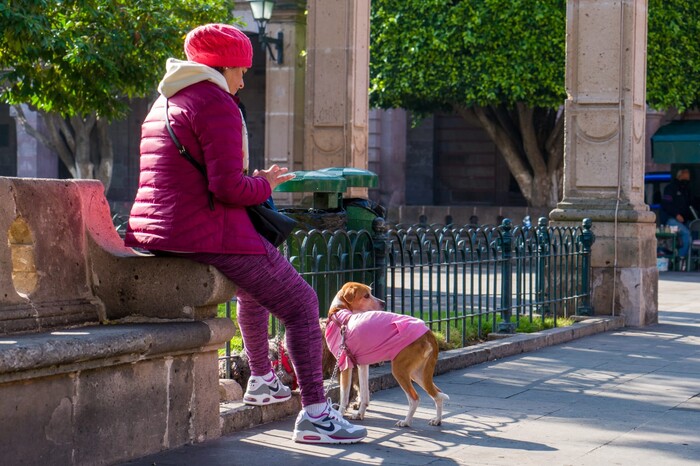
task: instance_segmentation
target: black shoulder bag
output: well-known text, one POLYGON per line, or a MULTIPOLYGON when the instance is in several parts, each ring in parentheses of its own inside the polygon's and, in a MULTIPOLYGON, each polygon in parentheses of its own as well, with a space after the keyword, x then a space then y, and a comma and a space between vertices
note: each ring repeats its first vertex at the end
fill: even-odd
MULTIPOLYGON (((297 222, 293 219, 277 211, 271 196, 270 198, 261 204, 246 207, 250 219, 257 232, 276 247, 282 244, 292 232, 297 222)), ((166 98, 165 111, 165 116, 166 126, 169 134, 176 146, 180 154, 184 157, 207 179, 206 167, 201 164, 193 158, 189 152, 179 141, 171 127, 169 120, 169 103, 166 98)), ((213 194, 209 191, 208 196, 210 210, 214 210, 214 205, 213 194)))

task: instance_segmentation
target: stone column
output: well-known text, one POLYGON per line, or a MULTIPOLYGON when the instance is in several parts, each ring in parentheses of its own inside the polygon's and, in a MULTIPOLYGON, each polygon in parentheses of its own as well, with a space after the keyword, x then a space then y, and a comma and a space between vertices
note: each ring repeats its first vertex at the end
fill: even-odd
MULTIPOLYGON (((366 169, 368 165, 367 147, 368 143, 369 30, 370 0, 309 0, 307 22, 307 71, 305 117, 304 121, 305 141, 303 166, 305 170, 344 166, 366 169)), ((352 188, 350 195, 367 197, 367 188, 352 188)))
MULTIPOLYGON (((283 64, 278 64, 267 55, 265 110, 266 114, 265 135, 265 168, 274 163, 294 171, 303 169, 304 139, 304 102, 306 61, 302 53, 306 45, 306 21, 303 2, 295 1, 277 2, 273 12, 273 16, 267 27, 267 36, 278 38, 278 32, 283 32, 283 64)), ((276 193, 275 198, 279 204, 292 204, 291 193, 276 193)))
POLYGON ((655 216, 644 203, 643 190, 645 123, 645 95, 647 0, 567 0, 566 82, 567 96, 565 107, 566 116, 564 186, 564 198, 549 216, 559 225, 579 225, 582 218, 592 218, 596 238, 592 253, 592 304, 595 314, 623 314, 627 325, 639 326, 658 322, 658 273, 656 266, 655 216))

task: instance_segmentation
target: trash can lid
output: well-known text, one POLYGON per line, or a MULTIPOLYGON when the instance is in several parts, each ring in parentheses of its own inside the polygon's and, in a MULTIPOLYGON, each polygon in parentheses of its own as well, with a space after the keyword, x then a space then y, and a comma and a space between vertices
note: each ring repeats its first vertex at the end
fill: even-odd
POLYGON ((334 167, 330 168, 319 169, 318 172, 331 173, 346 179, 348 187, 366 187, 373 188, 378 186, 378 175, 372 171, 350 167, 334 167))
POLYGON ((275 188, 275 192, 311 192, 334 193, 341 193, 345 191, 348 185, 347 180, 337 174, 318 171, 295 171, 296 177, 279 185, 275 188))

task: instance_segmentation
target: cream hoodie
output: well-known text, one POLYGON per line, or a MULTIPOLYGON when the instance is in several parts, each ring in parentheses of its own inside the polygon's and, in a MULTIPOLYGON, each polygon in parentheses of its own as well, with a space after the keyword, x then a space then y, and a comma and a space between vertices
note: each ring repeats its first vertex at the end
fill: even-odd
POLYGON ((166 63, 166 72, 158 87, 158 92, 165 97, 169 98, 184 88, 196 83, 207 80, 213 82, 226 92, 230 93, 228 85, 223 75, 211 67, 194 62, 180 60, 173 58, 169 58, 166 63))
MULTIPOLYGON (((169 58, 166 63, 166 72, 158 86, 158 92, 166 98, 170 98, 184 88, 202 81, 211 81, 227 93, 231 94, 228 84, 223 75, 216 70, 208 66, 194 62, 180 60, 173 58, 169 58)), ((249 163, 248 138, 247 127, 243 119, 243 146, 242 148, 244 160, 243 166, 247 171, 249 163)))

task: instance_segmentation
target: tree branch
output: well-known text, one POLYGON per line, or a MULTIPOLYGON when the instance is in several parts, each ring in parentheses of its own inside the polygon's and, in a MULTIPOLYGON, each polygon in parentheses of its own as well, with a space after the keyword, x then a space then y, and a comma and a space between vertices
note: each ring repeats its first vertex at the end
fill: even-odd
POLYGON ((523 148, 533 173, 536 176, 542 176, 547 173, 547 169, 544 158, 537 139, 536 131, 533 119, 534 113, 533 109, 521 102, 516 103, 519 120, 520 131, 523 141, 523 148))
POLYGON ((36 139, 46 147, 51 150, 56 151, 52 143, 44 134, 40 132, 30 124, 27 118, 21 105, 13 105, 12 107, 16 113, 16 120, 20 125, 23 129, 23 130, 36 139))
POLYGON ((78 178, 78 173, 75 164, 75 159, 74 154, 71 148, 68 144, 64 135, 64 131, 61 127, 67 127, 65 121, 60 115, 54 114, 44 114, 44 122, 47 127, 52 143, 51 147, 58 155, 61 160, 74 178, 78 178))
MULTIPOLYGON (((482 126, 497 146, 526 199, 530 200, 532 193, 532 177, 528 168, 523 162, 518 145, 503 127, 493 111, 482 107, 473 107, 472 110, 480 122, 482 126)), ((465 115, 468 110, 461 106, 456 109, 460 115, 465 115)))
POLYGON ((557 113, 557 114, 554 126, 549 135, 544 145, 548 155, 548 165, 547 169, 549 174, 553 174, 559 170, 563 161, 564 151, 564 127, 565 119, 563 110, 557 113))
POLYGON ((103 183, 105 192, 106 194, 109 189, 113 171, 113 148, 111 139, 108 132, 108 122, 104 119, 98 117, 96 124, 98 139, 98 144, 100 157, 95 172, 97 179, 103 183))
POLYGON ((68 148, 64 145, 54 121, 55 119, 62 120, 60 116, 54 117, 50 114, 44 114, 43 120, 48 129, 47 134, 39 131, 30 124, 21 105, 13 105, 17 116, 17 121, 26 132, 47 148, 58 155, 73 177, 76 177, 76 172, 74 166, 74 160, 71 153, 68 148))

